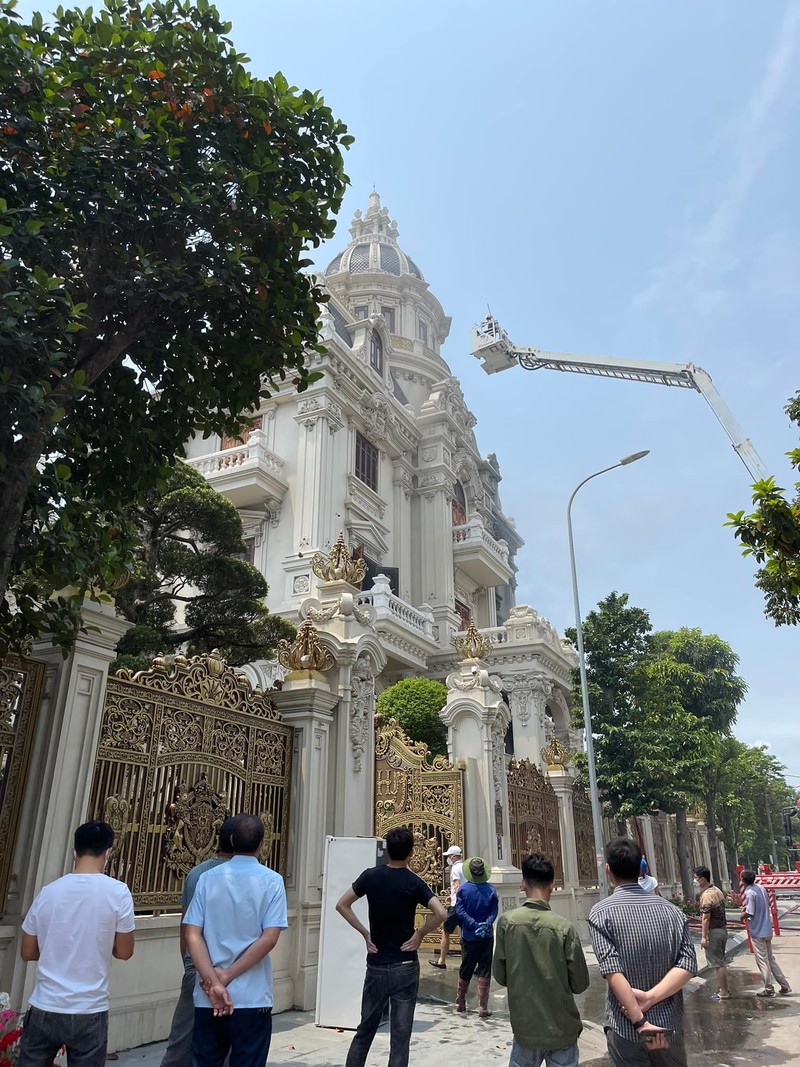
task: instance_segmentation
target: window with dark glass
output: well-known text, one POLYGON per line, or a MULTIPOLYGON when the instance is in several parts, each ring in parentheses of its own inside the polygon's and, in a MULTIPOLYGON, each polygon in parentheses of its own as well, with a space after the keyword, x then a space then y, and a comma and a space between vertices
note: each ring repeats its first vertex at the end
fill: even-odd
POLYGON ((375 577, 379 574, 383 574, 389 579, 391 592, 395 595, 399 597, 399 568, 395 567, 390 567, 383 563, 377 562, 365 554, 362 549, 362 557, 366 564, 365 576, 361 588, 365 590, 371 589, 374 583, 375 577))
POLYGON ((424 321, 420 320, 418 322, 418 337, 423 343, 427 345, 428 341, 428 326, 424 321))
POLYGON ((452 526, 466 525, 467 521, 467 506, 465 492, 463 486, 459 481, 455 481, 453 496, 451 503, 452 517, 452 526))
POLYGON ((377 492, 378 484, 378 448, 358 431, 356 437, 355 462, 355 476, 371 489, 377 492))
POLYGON ((471 611, 468 605, 467 605, 457 599, 455 601, 455 611, 458 616, 460 621, 459 630, 464 631, 467 629, 471 621, 471 611))
POLYGON ((385 306, 381 308, 381 313, 389 333, 395 333, 395 309, 392 307, 387 307, 385 306))
POLYGON ((370 365, 377 373, 382 374, 383 370, 383 344, 380 335, 374 330, 370 342, 370 365))
POLYGON ((244 552, 234 553, 235 557, 254 565, 255 553, 255 537, 244 538, 245 549, 244 552))

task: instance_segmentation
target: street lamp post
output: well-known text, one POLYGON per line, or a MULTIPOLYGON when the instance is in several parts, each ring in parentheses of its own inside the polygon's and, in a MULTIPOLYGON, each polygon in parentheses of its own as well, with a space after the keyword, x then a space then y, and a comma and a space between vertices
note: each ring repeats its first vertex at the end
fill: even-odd
POLYGON ((589 780, 589 787, 599 884, 603 895, 607 895, 608 887, 604 861, 604 846, 602 826, 602 816, 595 764, 591 717, 583 640, 582 623, 575 558, 571 511, 573 502, 578 492, 586 483, 607 472, 634 462, 648 455, 650 450, 644 450, 625 457, 617 463, 592 474, 579 483, 569 499, 567 510, 567 521, 578 653, 589 780))

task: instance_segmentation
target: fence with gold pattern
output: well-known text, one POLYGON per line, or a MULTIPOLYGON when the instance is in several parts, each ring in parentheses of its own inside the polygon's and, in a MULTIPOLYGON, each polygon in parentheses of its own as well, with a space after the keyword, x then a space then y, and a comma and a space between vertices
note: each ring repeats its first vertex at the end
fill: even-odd
POLYGON ((0 916, 4 914, 22 800, 35 728, 42 696, 46 669, 44 664, 33 660, 10 656, 0 661, 0 916))
POLYGON ((533 852, 541 853, 553 863, 555 870, 555 884, 563 887, 563 865, 557 796, 550 782, 535 764, 526 759, 519 760, 511 759, 507 773, 509 816, 511 843, 511 861, 518 868, 523 857, 533 852))
POLYGON ((266 833, 261 858, 272 868, 285 874, 289 812, 292 731, 260 690, 252 689, 246 677, 232 669, 215 653, 190 659, 177 655, 170 664, 158 657, 149 670, 134 674, 124 669, 108 680, 92 789, 87 818, 109 821, 117 833, 108 873, 128 883, 138 911, 179 907, 184 876, 194 865, 216 854, 218 828, 228 815, 246 811, 263 819, 266 833))

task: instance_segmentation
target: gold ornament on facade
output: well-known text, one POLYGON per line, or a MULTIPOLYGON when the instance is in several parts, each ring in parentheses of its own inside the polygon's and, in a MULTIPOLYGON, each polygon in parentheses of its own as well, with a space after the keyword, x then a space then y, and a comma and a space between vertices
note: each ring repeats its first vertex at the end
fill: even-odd
POLYGON ((227 795, 215 792, 203 772, 192 788, 180 785, 174 802, 170 804, 167 813, 169 835, 166 842, 165 855, 167 866, 177 873, 184 875, 196 865, 214 855, 217 851, 219 830, 224 820, 230 816, 227 795))
POLYGON ((366 561, 362 559, 354 559, 345 543, 343 534, 341 531, 338 539, 331 549, 327 557, 322 553, 316 553, 311 562, 312 571, 322 582, 344 581, 356 587, 360 587, 366 575, 366 561))
POLYGON ((569 750, 555 735, 551 735, 546 746, 541 749, 540 755, 542 760, 549 769, 564 769, 570 762, 571 754, 569 750))
POLYGON ((114 840, 111 855, 112 859, 118 855, 127 835, 130 806, 129 801, 117 796, 108 796, 103 807, 103 821, 110 825, 114 833, 114 840))
POLYGON ((277 644, 277 657, 280 664, 289 671, 324 671, 335 667, 335 660, 331 652, 320 643, 317 629, 310 620, 306 620, 298 627, 294 643, 282 638, 277 644))
POLYGON ((480 634, 474 623, 470 623, 463 635, 454 637, 452 643, 463 659, 468 660, 472 659, 487 660, 494 649, 491 641, 480 634))

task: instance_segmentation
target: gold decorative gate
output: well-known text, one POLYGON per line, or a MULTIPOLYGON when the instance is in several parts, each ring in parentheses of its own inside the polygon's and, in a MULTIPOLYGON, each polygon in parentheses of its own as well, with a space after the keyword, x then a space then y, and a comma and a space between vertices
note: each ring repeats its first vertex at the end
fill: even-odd
POLYGON ((577 785, 573 790, 572 800, 573 820, 575 834, 579 885, 583 887, 597 886, 598 880, 591 802, 584 789, 577 785))
POLYGON ((117 834, 108 873, 128 883, 138 911, 178 907, 184 875, 197 863, 215 854, 218 828, 228 815, 245 811, 260 816, 266 829, 262 858, 272 868, 285 874, 288 829, 292 731, 266 697, 214 653, 190 659, 177 655, 171 665, 158 657, 150 670, 134 674, 124 669, 108 681, 88 817, 110 822, 117 834))
POLYGON ((21 806, 33 737, 45 680, 46 665, 36 661, 10 656, 0 662, 0 917, 4 913, 21 806))
POLYGON ((463 775, 442 756, 431 757, 426 744, 412 740, 403 733, 396 720, 384 721, 376 715, 375 754, 375 834, 381 838, 392 828, 407 827, 414 835, 417 842, 410 867, 444 900, 449 890, 445 877, 445 862, 443 854, 451 845, 459 845, 467 856, 464 835, 463 775))
POLYGON ((540 852, 554 864, 556 885, 563 886, 563 866, 558 806, 558 800, 551 784, 536 765, 525 759, 518 761, 512 758, 507 773, 512 863, 519 868, 523 857, 533 852, 540 852))

